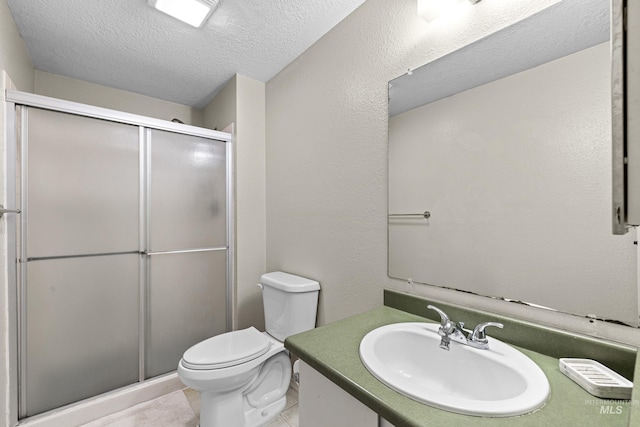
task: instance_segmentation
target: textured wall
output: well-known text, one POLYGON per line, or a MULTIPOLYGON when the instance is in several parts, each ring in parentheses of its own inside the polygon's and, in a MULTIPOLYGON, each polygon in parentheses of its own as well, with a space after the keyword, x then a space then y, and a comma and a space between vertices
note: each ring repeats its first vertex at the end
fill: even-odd
POLYGON ((428 25, 416 15, 416 0, 369 0, 281 72, 267 83, 267 269, 281 269, 319 280, 322 286, 319 323, 330 322, 381 304, 382 288, 390 283, 387 274, 387 83, 410 68, 414 68, 520 19, 555 2, 551 0, 515 2, 480 2, 465 14, 428 25))
MULTIPOLYGON (((483 1, 468 9, 465 14, 428 25, 416 17, 416 0, 367 0, 364 4, 274 78, 267 83, 267 269, 279 269, 309 276, 320 281, 322 286, 319 323, 330 322, 381 304, 383 286, 405 289, 405 284, 387 278, 387 82, 406 72, 553 4, 558 0, 530 0, 513 2, 483 1)), ((580 322, 573 326, 562 316, 469 295, 427 287, 417 287, 410 290, 450 301, 536 319, 541 322, 577 329, 591 327, 580 322)), ((588 333, 601 334, 601 330, 587 330, 588 333)))
POLYGON ((261 275, 265 272, 265 241, 266 237, 265 202, 265 84, 238 74, 237 82, 236 201, 236 287, 238 328, 254 327, 264 330, 264 317, 261 291, 257 286, 261 275))

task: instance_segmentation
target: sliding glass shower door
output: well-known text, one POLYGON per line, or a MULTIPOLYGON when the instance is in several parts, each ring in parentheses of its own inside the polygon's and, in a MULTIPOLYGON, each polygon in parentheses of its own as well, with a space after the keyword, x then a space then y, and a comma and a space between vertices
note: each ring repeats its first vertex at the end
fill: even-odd
POLYGON ((187 135, 179 135, 151 129, 148 134, 149 167, 147 243, 149 281, 148 294, 148 325, 146 361, 146 377, 151 377, 175 370, 186 348, 204 339, 226 331, 226 324, 217 320, 226 309, 226 181, 226 143, 187 135))
MULTIPOLYGON (((92 117, 93 109, 77 114, 84 106, 74 105, 74 113, 17 103, 15 120, 19 142, 20 166, 17 179, 22 201, 20 231, 18 301, 20 418, 28 417, 175 370, 183 352, 198 341, 229 330, 228 306, 230 259, 229 248, 230 138, 219 132, 201 130, 199 135, 189 134, 187 127, 156 129, 137 116, 123 115, 105 119, 105 110, 92 117)), ((48 107, 57 103, 48 98, 40 97, 48 107)))
POLYGON ((135 382, 138 378, 139 320, 138 177, 138 131, 136 127, 79 116, 33 108, 22 108, 26 143, 22 151, 26 192, 23 196, 23 252, 25 256, 22 281, 23 291, 23 380, 20 386, 23 391, 26 416, 32 415, 135 382))

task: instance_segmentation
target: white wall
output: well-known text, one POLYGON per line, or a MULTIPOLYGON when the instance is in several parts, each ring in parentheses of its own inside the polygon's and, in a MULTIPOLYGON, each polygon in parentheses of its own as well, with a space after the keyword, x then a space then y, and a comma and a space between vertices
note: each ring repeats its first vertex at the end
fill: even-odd
POLYGON ((468 9, 465 14, 427 24, 416 15, 416 0, 367 0, 364 4, 271 80, 267 85, 267 269, 281 269, 320 280, 322 288, 318 319, 321 325, 382 304, 382 288, 389 287, 424 294, 434 298, 499 312, 591 334, 624 340, 629 338, 629 327, 613 332, 607 325, 457 292, 425 286, 412 287, 387 277, 387 82, 406 72, 554 4, 558 0, 483 1, 468 9))

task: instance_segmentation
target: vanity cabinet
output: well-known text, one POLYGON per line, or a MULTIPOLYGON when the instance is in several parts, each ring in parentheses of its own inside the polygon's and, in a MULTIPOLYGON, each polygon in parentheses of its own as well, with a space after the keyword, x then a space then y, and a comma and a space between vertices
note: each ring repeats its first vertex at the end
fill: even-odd
MULTIPOLYGON (((375 378, 361 362, 358 349, 363 337, 373 330, 388 324, 427 321, 424 317, 414 315, 410 311, 425 311, 426 306, 435 302, 420 297, 385 289, 385 306, 380 307, 330 324, 288 337, 284 347, 300 359, 299 418, 301 427, 347 426, 352 427, 388 427, 401 426, 424 427, 465 427, 470 424, 497 427, 533 427, 562 425, 588 427, 623 427, 640 424, 640 407, 633 405, 611 406, 610 400, 595 398, 561 372, 558 367, 558 355, 597 360, 629 379, 640 381, 636 361, 640 359, 636 348, 540 326, 499 315, 437 302, 444 310, 475 324, 488 318, 499 321, 505 325, 502 338, 514 345, 542 369, 549 382, 551 394, 543 408, 522 416, 490 418, 472 417, 443 410, 417 402, 394 391, 375 378), (633 423, 629 425, 630 415, 633 423)), ((640 397, 635 392, 632 402, 640 397)))
POLYGON ((391 423, 380 417, 372 410, 328 379, 316 370, 301 360, 300 365, 299 412, 300 427, 348 426, 353 427, 394 427, 391 423))

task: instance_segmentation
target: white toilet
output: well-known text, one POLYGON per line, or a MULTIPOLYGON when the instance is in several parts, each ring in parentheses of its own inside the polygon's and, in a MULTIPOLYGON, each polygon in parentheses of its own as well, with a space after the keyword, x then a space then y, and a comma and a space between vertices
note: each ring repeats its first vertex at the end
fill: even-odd
POLYGON ((178 376, 185 385, 201 393, 200 427, 256 427, 265 425, 284 409, 291 376, 291 361, 283 343, 287 336, 315 328, 319 282, 282 272, 273 272, 262 275, 260 286, 263 290, 263 298, 266 332, 260 332, 253 327, 227 333, 210 338, 191 347, 184 354, 178 365, 178 376))

